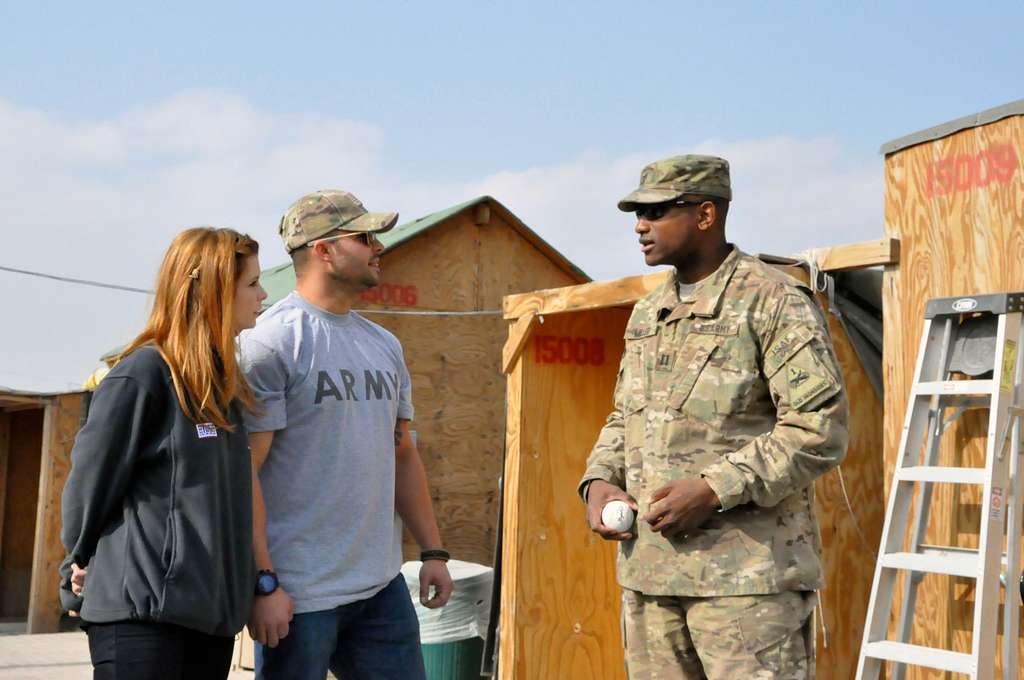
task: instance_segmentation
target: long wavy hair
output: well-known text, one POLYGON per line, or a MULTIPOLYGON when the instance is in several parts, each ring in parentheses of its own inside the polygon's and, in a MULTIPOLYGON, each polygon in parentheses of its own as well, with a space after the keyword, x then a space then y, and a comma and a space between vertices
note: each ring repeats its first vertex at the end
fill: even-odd
POLYGON ((181 232, 174 240, 165 255, 158 274, 153 308, 144 330, 120 353, 119 360, 143 345, 154 345, 169 367, 177 397, 183 412, 196 423, 209 422, 229 431, 234 428, 228 418, 231 403, 236 400, 244 407, 251 410, 256 406, 255 398, 238 365, 234 321, 235 287, 244 269, 246 257, 258 255, 258 243, 248 236, 227 228, 195 227, 181 232))

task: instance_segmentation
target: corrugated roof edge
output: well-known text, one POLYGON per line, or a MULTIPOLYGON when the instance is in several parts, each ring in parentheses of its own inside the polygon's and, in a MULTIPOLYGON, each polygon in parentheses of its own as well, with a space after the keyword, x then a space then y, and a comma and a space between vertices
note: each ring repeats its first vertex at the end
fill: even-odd
POLYGON ((1024 115, 1024 99, 1022 99, 967 116, 890 141, 880 147, 880 154, 887 155, 894 153, 915 145, 935 140, 963 130, 994 122, 1013 115, 1024 115))
POLYGON ((63 391, 38 391, 10 388, 0 385, 0 399, 6 395, 14 397, 37 398, 41 399, 54 397, 66 394, 73 394, 85 391, 80 389, 71 389, 63 391))

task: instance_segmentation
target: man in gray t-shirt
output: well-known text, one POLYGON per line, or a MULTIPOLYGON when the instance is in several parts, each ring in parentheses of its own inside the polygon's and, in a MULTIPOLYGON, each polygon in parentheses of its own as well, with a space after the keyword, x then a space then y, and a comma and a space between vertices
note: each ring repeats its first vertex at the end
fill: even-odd
POLYGON ((282 217, 280 233, 296 267, 297 289, 266 311, 252 330, 241 337, 242 367, 262 407, 246 418, 253 458, 255 519, 254 546, 259 577, 250 628, 257 643, 256 678, 324 678, 329 667, 338 677, 415 680, 424 676, 416 616, 400 574, 402 521, 422 548, 421 601, 427 607, 443 607, 453 590, 421 462, 408 428, 413 416, 410 380, 399 341, 392 334, 350 309, 361 293, 379 283, 381 245, 373 234, 391 229, 397 220, 396 213, 368 213, 354 195, 329 189, 299 198, 282 217))

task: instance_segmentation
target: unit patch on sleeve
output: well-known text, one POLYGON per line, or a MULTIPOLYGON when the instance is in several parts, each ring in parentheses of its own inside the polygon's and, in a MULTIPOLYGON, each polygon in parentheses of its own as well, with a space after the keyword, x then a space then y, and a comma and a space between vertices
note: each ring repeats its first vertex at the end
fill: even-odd
POLYGON ((811 335, 807 330, 800 328, 790 330, 785 336, 776 340, 768 350, 765 360, 765 376, 770 379, 806 345, 811 342, 811 335))
POLYGON ((200 439, 207 438, 214 438, 218 436, 217 427, 212 423, 202 423, 196 425, 197 434, 200 439))
POLYGON ((798 409, 833 386, 833 382, 824 376, 813 374, 801 366, 791 364, 787 367, 788 375, 789 401, 793 408, 798 409))

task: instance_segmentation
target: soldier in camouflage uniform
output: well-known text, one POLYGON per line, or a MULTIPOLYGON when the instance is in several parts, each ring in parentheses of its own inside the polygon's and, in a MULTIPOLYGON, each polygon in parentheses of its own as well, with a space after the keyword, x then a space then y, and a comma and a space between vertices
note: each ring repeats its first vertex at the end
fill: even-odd
POLYGON ((636 303, 625 333, 625 344, 611 413, 593 449, 579 487, 593 532, 619 543, 617 577, 623 589, 623 637, 627 667, 631 680, 691 678, 809 678, 814 674, 813 622, 814 592, 823 586, 820 540, 813 509, 813 480, 840 463, 847 447, 847 403, 841 374, 822 313, 807 286, 727 243, 724 228, 731 192, 728 163, 717 157, 690 155, 661 160, 643 169, 639 188, 618 203, 620 210, 637 212, 637 231, 647 265, 673 264, 675 272, 664 285, 636 303), (603 525, 600 510, 610 499, 623 499, 639 512, 635 526, 620 534, 603 525))

